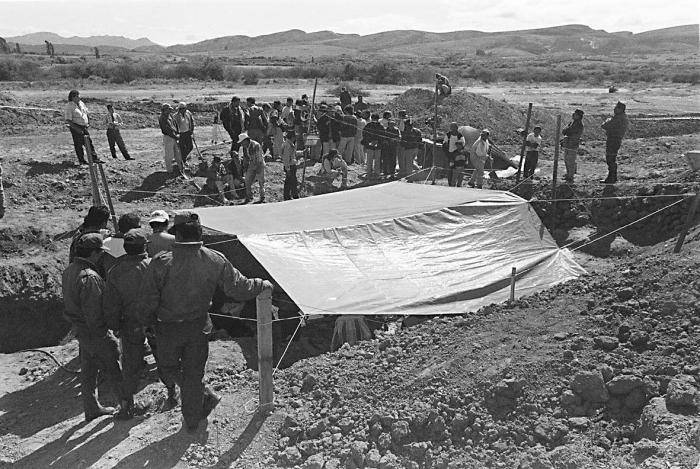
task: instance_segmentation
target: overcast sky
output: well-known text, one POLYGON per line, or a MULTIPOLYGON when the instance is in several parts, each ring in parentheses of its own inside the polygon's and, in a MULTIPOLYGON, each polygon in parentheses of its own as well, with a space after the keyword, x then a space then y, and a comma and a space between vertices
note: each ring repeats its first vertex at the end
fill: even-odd
POLYGON ((498 31, 534 28, 576 23, 611 32, 624 30, 636 32, 700 22, 700 3, 696 0, 507 0, 498 1, 450 0, 234 0, 59 0, 43 1, 21 0, 0 0, 0 36, 7 37, 42 31, 54 32, 64 36, 119 35, 134 38, 146 37, 162 45, 196 42, 205 39, 237 34, 254 36, 291 29, 301 29, 308 32, 326 30, 343 33, 369 34, 388 30, 411 29, 438 32, 463 30, 498 31))

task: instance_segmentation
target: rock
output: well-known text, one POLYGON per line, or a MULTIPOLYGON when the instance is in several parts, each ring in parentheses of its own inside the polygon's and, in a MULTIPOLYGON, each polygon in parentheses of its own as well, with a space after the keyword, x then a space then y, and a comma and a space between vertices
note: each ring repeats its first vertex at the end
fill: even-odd
POLYGON ((616 337, 606 336, 599 336, 594 338, 594 347, 606 351, 611 351, 615 349, 619 346, 619 341, 616 337))
POLYGON ((604 381, 607 383, 610 379, 612 379, 614 375, 614 371, 612 367, 611 366, 607 364, 603 364, 598 367, 599 372, 600 371, 604 381))
POLYGON ((556 469, 575 469, 591 468, 599 466, 587 454, 578 447, 573 445, 563 445, 553 449, 547 455, 556 469))
POLYGON ((390 448, 391 446, 392 441, 391 436, 389 433, 383 433, 379 436, 378 441, 379 448, 385 450, 390 448))
POLYGON ((676 437, 679 435, 688 435, 692 434, 692 429, 695 422, 693 416, 685 415, 669 411, 666 405, 666 400, 661 397, 657 397, 651 399, 647 405, 643 408, 639 421, 640 423, 634 436, 638 439, 646 438, 653 441, 659 441, 676 437))
POLYGON ((591 372, 580 372, 575 375, 570 384, 571 390, 580 396, 585 400, 595 403, 606 402, 609 397, 606 387, 601 374, 598 370, 591 372))
POLYGON ((401 469, 401 465, 399 463, 397 456, 390 452, 392 451, 387 451, 381 458, 379 462, 379 469, 401 469))
POLYGON ((631 299, 635 296, 635 292, 633 288, 630 287, 626 287, 621 289, 617 291, 617 296, 620 301, 627 301, 631 299))
POLYGON ((659 451, 658 445, 656 443, 645 438, 644 438, 634 444, 633 455, 635 459, 638 464, 642 462, 646 459, 655 454, 659 451))
POLYGON ((28 373, 28 369, 26 367, 22 367, 19 371, 19 375, 22 376, 28 373))
POLYGON ((625 342, 629 339, 631 331, 631 330, 630 326, 626 324, 623 324, 619 326, 617 334, 617 337, 620 343, 625 342))
POLYGON ((647 402, 646 395, 644 388, 635 388, 625 397, 624 403, 627 408, 635 410, 640 409, 645 406, 647 402))
POLYGON ((566 350, 563 352, 563 356, 564 360, 570 361, 574 359, 574 354, 572 350, 566 350))
POLYGON ((298 447, 303 456, 308 457, 315 454, 319 452, 318 442, 314 440, 305 440, 297 444, 297 448, 298 447))
POLYGON ((302 456, 300 452, 296 447, 292 446, 287 448, 279 454, 278 460, 285 464, 290 466, 294 466, 300 464, 303 460, 302 456))
POLYGON ((354 423, 352 419, 346 418, 342 418, 342 419, 338 421, 337 425, 340 429, 343 434, 348 434, 354 427, 354 423))
POLYGON ((464 435, 465 431, 471 423, 468 417, 461 414, 457 414, 453 419, 451 425, 451 434, 453 439, 462 437, 464 435))
POLYGON ((543 443, 550 444, 555 444, 560 441, 562 437, 568 433, 568 428, 562 421, 545 417, 541 417, 536 423, 533 433, 536 438, 543 443))
POLYGON ((304 393, 311 391, 317 384, 317 380, 313 375, 309 374, 307 374, 303 379, 302 381, 301 392, 304 393))
POLYGON ((380 463, 381 457, 379 452, 376 448, 372 448, 368 453, 365 458, 365 466, 369 468, 378 468, 380 463))
POLYGON ((361 441, 353 441, 350 447, 350 456, 353 461, 358 467, 362 467, 364 464, 365 454, 368 450, 368 443, 361 441))
POLYGON ((391 434, 392 440, 396 445, 400 444, 405 438, 409 436, 410 432, 409 427, 409 422, 402 420, 393 423, 391 429, 391 434))
POLYGON ((622 375, 612 378, 607 384, 607 389, 610 394, 619 395, 624 395, 629 393, 635 389, 644 387, 644 383, 643 379, 633 375, 622 375))
POLYGON ((323 469, 324 465, 324 459, 323 454, 318 453, 311 456, 306 460, 302 466, 302 469, 323 469))
POLYGON ((326 422, 323 420, 319 420, 314 422, 311 426, 307 428, 306 432, 309 437, 313 439, 319 436, 326 430, 327 426, 326 422))
POLYGON ((589 419, 585 417, 573 417, 568 419, 568 422, 571 427, 580 430, 588 428, 588 427, 590 423, 589 419))
POLYGON ((698 405, 698 391, 693 377, 688 375, 680 375, 675 377, 669 382, 666 393, 666 404, 671 406, 686 407, 693 407, 698 405))
POLYGON ((405 446, 407 448, 409 455, 412 460, 418 461, 422 461, 425 457, 426 453, 431 447, 431 442, 414 442, 416 443, 411 443, 405 446))
POLYGON ((562 406, 567 407, 581 404, 581 398, 575 394, 570 390, 565 390, 560 397, 560 402, 562 406))
POLYGON ((649 333, 642 331, 635 331, 630 334, 629 341, 636 349, 643 349, 647 347, 649 343, 649 333))

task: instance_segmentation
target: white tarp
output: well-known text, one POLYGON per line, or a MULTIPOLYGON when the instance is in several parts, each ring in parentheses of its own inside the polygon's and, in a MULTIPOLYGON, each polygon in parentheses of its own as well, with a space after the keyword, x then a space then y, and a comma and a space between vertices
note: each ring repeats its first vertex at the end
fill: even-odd
POLYGON ((512 266, 517 268, 516 296, 527 295, 586 273, 565 250, 560 250, 528 203, 512 193, 395 182, 272 204, 195 209, 206 228, 237 236, 241 242, 306 314, 457 314, 509 298, 512 266))

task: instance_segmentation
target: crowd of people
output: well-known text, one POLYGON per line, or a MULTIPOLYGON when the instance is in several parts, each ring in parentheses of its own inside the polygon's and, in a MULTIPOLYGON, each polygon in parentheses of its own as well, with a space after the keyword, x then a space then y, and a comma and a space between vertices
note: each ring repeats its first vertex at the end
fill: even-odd
POLYGON ((131 419, 136 411, 134 401, 144 363, 145 345, 149 344, 155 358, 160 379, 167 389, 167 403, 172 408, 180 403, 186 429, 192 433, 219 403, 220 397, 202 383, 208 355, 208 336, 213 326, 207 310, 217 289, 241 301, 254 298, 264 290, 274 288, 268 280, 245 278, 222 254, 202 245, 202 226, 195 212, 177 213, 171 227, 168 213, 159 210, 152 213, 148 223, 153 231, 149 237, 136 213, 126 214, 119 218, 117 235, 106 229, 111 214, 105 206, 93 206, 72 239, 69 255, 70 263, 63 273, 62 284, 66 314, 78 339, 81 366, 80 381, 85 420, 89 421, 104 415, 113 415, 119 419, 131 419), (101 372, 119 403, 119 408, 103 406, 97 396, 98 375, 101 372))

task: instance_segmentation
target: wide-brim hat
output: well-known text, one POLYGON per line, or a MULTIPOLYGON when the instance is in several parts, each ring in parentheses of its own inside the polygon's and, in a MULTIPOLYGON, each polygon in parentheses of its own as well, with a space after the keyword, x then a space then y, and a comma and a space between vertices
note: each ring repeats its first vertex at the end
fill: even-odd
POLYGON ((149 223, 155 222, 160 223, 169 222, 169 216, 166 211, 160 210, 155 210, 157 211, 153 211, 150 215, 149 223))
POLYGON ((250 138, 247 132, 242 132, 244 133, 239 134, 237 143, 241 143, 245 140, 250 138))

